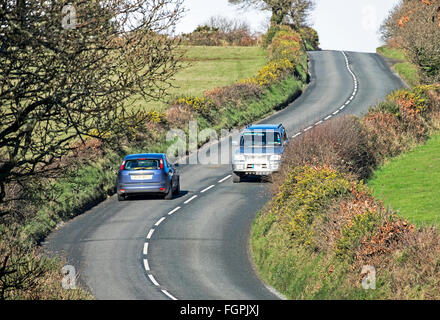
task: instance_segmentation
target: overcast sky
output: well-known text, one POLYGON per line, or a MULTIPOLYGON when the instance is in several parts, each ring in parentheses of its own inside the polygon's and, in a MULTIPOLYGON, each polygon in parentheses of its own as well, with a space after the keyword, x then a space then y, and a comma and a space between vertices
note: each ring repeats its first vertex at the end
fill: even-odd
MULTIPOLYGON (((322 49, 328 49, 367 52, 375 52, 376 48, 381 45, 379 32, 379 27, 391 9, 397 4, 400 0, 316 0, 316 7, 310 21, 319 34, 322 49)), ((241 10, 235 6, 229 5, 227 0, 185 0, 184 4, 187 10, 185 16, 177 27, 177 33, 190 32, 213 16, 222 16, 241 19, 248 22, 255 31, 262 31, 267 26, 270 14, 251 9, 241 10)))

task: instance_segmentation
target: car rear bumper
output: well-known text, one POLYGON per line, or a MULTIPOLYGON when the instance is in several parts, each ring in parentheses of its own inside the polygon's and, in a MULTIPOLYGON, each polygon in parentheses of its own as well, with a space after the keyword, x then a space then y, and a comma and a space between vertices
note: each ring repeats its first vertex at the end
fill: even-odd
POLYGON ((167 184, 159 183, 156 183, 152 184, 122 184, 118 185, 117 192, 117 193, 121 195, 124 194, 143 194, 150 193, 154 194, 161 193, 167 193, 169 190, 169 185, 167 184))

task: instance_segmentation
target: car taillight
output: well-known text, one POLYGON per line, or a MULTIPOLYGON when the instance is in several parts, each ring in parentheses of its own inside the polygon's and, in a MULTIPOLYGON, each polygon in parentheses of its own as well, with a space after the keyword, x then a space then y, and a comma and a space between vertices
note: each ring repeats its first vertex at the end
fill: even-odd
POLYGON ((164 168, 164 164, 163 159, 160 159, 160 169, 163 169, 164 168))
POLYGON ((120 169, 121 171, 124 170, 125 162, 124 160, 123 163, 121 165, 120 169))

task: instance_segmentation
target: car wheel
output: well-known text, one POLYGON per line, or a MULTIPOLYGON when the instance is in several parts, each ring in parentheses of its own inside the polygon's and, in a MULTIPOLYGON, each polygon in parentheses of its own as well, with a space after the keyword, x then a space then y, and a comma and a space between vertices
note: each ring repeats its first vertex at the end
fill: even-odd
POLYGON ((126 196, 122 194, 118 194, 118 201, 123 201, 127 198, 124 197, 126 196))
POLYGON ((169 200, 173 199, 173 191, 171 185, 168 191, 165 195, 164 198, 165 200, 169 200))
POLYGON ((180 180, 179 180, 175 190, 174 190, 173 194, 175 195, 179 195, 180 193, 180 180))
POLYGON ((241 176, 237 174, 234 172, 232 173, 233 183, 240 183, 241 181, 241 176))

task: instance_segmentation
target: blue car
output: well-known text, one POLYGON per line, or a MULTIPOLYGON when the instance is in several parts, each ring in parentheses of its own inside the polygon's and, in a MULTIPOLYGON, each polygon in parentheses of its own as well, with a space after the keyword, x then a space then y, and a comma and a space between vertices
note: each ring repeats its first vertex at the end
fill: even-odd
POLYGON ((169 200, 180 193, 180 177, 177 169, 177 165, 172 165, 164 154, 133 154, 125 157, 119 170, 116 185, 118 200, 122 201, 131 195, 154 194, 162 195, 165 199, 169 200))

